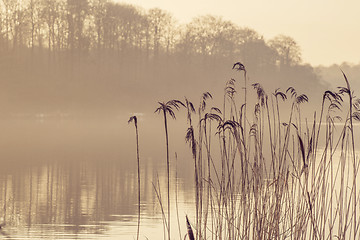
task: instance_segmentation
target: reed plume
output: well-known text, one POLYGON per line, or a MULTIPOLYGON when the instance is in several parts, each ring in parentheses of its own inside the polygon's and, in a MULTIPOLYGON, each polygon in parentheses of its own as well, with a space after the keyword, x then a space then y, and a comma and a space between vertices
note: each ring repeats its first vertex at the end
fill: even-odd
POLYGON ((179 110, 181 106, 185 106, 181 101, 177 100, 171 100, 167 102, 158 102, 159 106, 155 111, 155 113, 163 113, 164 123, 165 132, 166 144, 166 153, 167 173, 167 189, 168 215, 168 222, 167 226, 168 234, 168 239, 170 240, 170 209, 170 168, 169 149, 168 130, 167 119, 167 115, 170 115, 173 119, 177 119, 175 115, 174 110, 179 110))

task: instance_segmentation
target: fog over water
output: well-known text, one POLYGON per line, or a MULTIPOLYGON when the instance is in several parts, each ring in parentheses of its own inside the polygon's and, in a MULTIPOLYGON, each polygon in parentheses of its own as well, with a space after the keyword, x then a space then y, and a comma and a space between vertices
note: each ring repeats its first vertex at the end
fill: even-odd
MULTIPOLYGON (((5 137, 0 141, 1 149, 2 167, 0 171, 0 186, 2 211, 1 218, 6 225, 2 233, 12 239, 38 238, 53 239, 132 239, 136 230, 137 201, 136 196, 136 167, 134 141, 132 128, 117 119, 95 120, 54 119, 50 120, 38 119, 13 119, 0 121, 1 130, 5 137)), ((152 184, 157 182, 157 177, 163 182, 165 165, 164 156, 161 152, 164 139, 153 131, 150 139, 145 130, 141 141, 158 142, 158 144, 143 144, 141 162, 142 188, 142 206, 143 236, 154 239, 162 230, 162 223, 157 199, 153 190, 152 184)), ((193 173, 189 171, 189 166, 183 166, 190 163, 186 158, 187 154, 179 153, 178 173, 176 170, 176 163, 172 163, 174 182, 173 187, 178 181, 180 214, 184 217, 187 202, 191 201, 191 189, 193 173)))

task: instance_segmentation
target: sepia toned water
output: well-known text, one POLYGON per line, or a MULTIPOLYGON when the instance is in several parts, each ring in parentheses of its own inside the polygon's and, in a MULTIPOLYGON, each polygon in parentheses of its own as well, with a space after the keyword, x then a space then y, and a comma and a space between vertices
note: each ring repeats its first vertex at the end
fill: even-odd
MULTIPOLYGON (((138 216, 138 193, 135 130, 133 125, 127 123, 128 116, 96 118, 78 118, 53 116, 13 116, 0 119, 0 225, 0 239, 136 239, 138 216)), ((164 131, 161 116, 145 116, 139 117, 141 193, 141 212, 140 239, 164 239, 164 230, 163 214, 167 215, 167 196, 166 153, 164 131)), ((195 210, 193 183, 193 162, 190 151, 184 140, 185 127, 181 118, 178 122, 170 121, 169 126, 171 169, 170 194, 171 232, 172 239, 184 239, 186 232, 185 215, 194 220, 195 210)))
MULTIPOLYGON (((136 150, 135 146, 134 127, 128 125, 126 117, 103 120, 93 119, 53 119, 42 116, 32 117, 20 117, 1 120, 0 127, 0 222, 4 225, 0 231, 0 238, 11 239, 136 239, 138 215, 136 150)), ((155 184, 162 198, 166 200, 166 165, 162 154, 164 141, 162 133, 155 138, 157 145, 143 146, 141 160, 141 214, 140 239, 163 239, 164 227, 159 200, 154 189, 155 184)), ((172 235, 177 238, 186 234, 185 215, 193 216, 192 172, 184 170, 184 164, 178 166, 173 158, 171 177, 171 195, 172 235)), ((167 211, 167 201, 163 199, 165 211, 167 211)))

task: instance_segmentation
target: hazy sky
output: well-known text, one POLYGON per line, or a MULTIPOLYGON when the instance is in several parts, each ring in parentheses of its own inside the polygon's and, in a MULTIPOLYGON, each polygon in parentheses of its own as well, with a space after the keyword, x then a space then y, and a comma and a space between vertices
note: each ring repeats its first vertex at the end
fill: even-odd
POLYGON ((278 34, 284 34, 292 37, 301 45, 303 61, 315 65, 323 64, 328 65, 335 63, 339 64, 345 61, 351 63, 360 63, 360 0, 246 0, 248 1, 240 0, 114 0, 119 2, 128 3, 140 6, 146 9, 157 7, 171 12, 180 23, 187 23, 194 17, 201 15, 210 14, 219 16, 223 16, 225 20, 230 20, 240 26, 244 26, 251 27, 268 40, 278 34))

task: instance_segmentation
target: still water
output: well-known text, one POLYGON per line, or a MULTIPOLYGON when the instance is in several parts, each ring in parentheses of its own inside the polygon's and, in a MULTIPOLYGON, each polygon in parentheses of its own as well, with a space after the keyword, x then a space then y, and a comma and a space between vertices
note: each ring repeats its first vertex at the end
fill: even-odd
MULTIPOLYGON (((53 118, 20 116, 9 119, 0 119, 0 225, 0 239, 116 239, 131 240, 136 238, 138 215, 136 146, 134 126, 127 123, 128 116, 97 119, 85 118, 53 118)), ((141 214, 140 239, 164 239, 164 225, 162 212, 167 215, 166 161, 164 133, 161 116, 146 117, 139 118, 141 176, 141 214)), ((171 239, 184 239, 186 232, 185 216, 189 215, 190 221, 194 219, 195 207, 193 162, 190 151, 184 140, 186 127, 181 120, 169 122, 171 169, 170 193, 171 197, 171 239)))
MULTIPOLYGON (((1 138, 0 143, 0 222, 4 225, 0 231, 0 239, 136 239, 138 206, 137 199, 137 170, 135 149, 134 127, 127 125, 126 117, 104 120, 89 119, 85 121, 72 119, 61 120, 57 119, 19 118, 8 120, 1 120, 0 125, 1 138)), ((158 144, 142 147, 141 152, 141 216, 140 239, 163 239, 164 227, 159 200, 154 190, 154 185, 160 184, 160 190, 166 212, 166 179, 164 155, 162 154, 164 140, 161 133, 151 137, 158 144)), ((172 158, 171 207, 172 234, 174 239, 184 238, 186 230, 185 215, 193 216, 193 208, 192 171, 184 166, 184 162, 191 164, 191 160, 179 155, 179 159, 172 158)), ((144 131, 142 142, 147 141, 146 136, 154 133, 144 131)))

